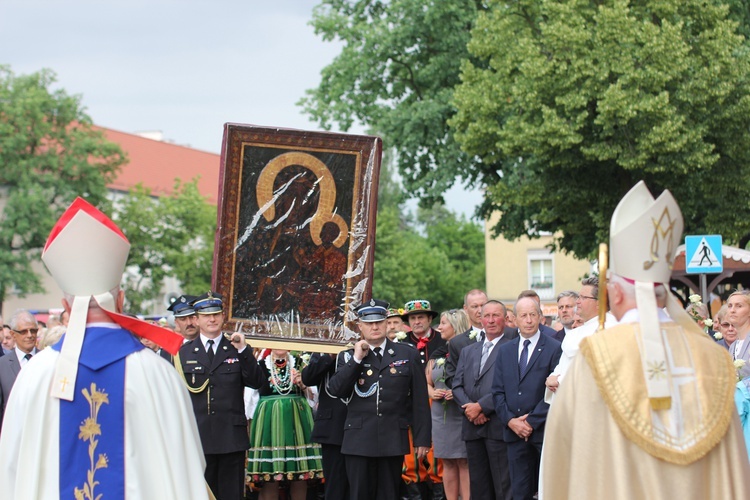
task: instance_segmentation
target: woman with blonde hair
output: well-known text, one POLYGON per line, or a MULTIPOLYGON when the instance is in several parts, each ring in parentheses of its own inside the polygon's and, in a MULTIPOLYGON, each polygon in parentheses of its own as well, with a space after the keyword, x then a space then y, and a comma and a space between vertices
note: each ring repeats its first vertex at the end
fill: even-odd
MULTIPOLYGON (((443 465, 443 483, 446 500, 455 500, 459 498, 468 499, 470 495, 468 465, 465 442, 461 438, 461 429, 463 417, 460 409, 453 399, 452 390, 446 386, 444 367, 447 354, 447 345, 432 355, 426 369, 429 395, 431 399, 433 448, 435 458, 442 459, 443 465)), ((471 326, 468 316, 463 309, 452 309, 441 314, 438 329, 443 340, 448 342, 458 334, 468 330, 471 326)))
POLYGON ((732 293, 729 297, 726 304, 727 308, 727 319, 732 325, 737 332, 737 339, 729 346, 729 352, 732 356, 733 360, 743 360, 745 365, 738 369, 738 374, 741 379, 750 376, 750 341, 746 338, 750 332, 750 298, 748 289, 732 293))

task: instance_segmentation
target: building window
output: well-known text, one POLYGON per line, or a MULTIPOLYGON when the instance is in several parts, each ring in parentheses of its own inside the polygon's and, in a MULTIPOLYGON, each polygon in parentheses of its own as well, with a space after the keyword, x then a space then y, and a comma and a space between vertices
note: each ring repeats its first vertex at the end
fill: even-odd
POLYGON ((542 300, 549 300, 554 298, 554 276, 553 257, 548 250, 530 250, 528 253, 528 264, 529 288, 535 290, 542 300))

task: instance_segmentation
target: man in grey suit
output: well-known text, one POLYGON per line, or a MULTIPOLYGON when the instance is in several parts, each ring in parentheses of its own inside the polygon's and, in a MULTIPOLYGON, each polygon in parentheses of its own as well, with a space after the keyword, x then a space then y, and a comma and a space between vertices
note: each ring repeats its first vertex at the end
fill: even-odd
POLYGON ((503 439, 504 424, 495 413, 492 392, 494 366, 500 346, 517 336, 517 332, 505 333, 505 324, 506 308, 500 301, 490 300, 482 306, 482 322, 486 337, 484 341, 474 343, 464 348, 459 359, 456 374, 453 380, 453 398, 462 409, 466 418, 462 424, 462 437, 466 442, 470 480, 471 496, 473 500, 498 499, 510 500, 511 496, 511 488, 506 445, 503 439))
POLYGON ((25 310, 18 310, 12 317, 9 325, 15 341, 15 348, 6 355, 0 357, 0 427, 1 427, 6 403, 19 372, 37 352, 35 347, 39 328, 35 317, 29 312, 25 310))

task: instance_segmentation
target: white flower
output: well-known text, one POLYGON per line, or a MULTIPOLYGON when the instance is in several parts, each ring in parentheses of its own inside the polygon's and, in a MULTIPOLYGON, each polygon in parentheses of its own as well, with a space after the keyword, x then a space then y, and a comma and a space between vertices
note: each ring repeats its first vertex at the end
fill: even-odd
POLYGON ((717 340, 722 340, 723 338, 723 337, 722 333, 717 331, 714 335, 714 338, 717 340))
POLYGON ((475 339, 477 335, 477 331, 475 330, 471 330, 473 331, 469 334, 469 338, 473 340, 474 339, 475 339))
POLYGON ((712 320, 707 318, 703 321, 705 326, 710 328, 711 327, 713 326, 713 322, 712 320))
POLYGON ((697 294, 693 294, 689 296, 689 301, 694 304, 698 304, 701 303, 702 298, 701 295, 697 294))
POLYGON ((734 359, 734 367, 739 370, 740 369, 744 367, 746 363, 745 360, 740 359, 736 359, 735 361, 734 359))
POLYGON ((406 339, 407 335, 406 332, 402 331, 398 331, 400 332, 396 332, 395 339, 397 341, 401 341, 405 339, 406 339))
POLYGON ((309 364, 309 361, 311 356, 309 353, 305 353, 300 356, 300 357, 302 361, 305 365, 309 364))
POLYGON ((446 360, 445 358, 437 358, 435 364, 436 362, 436 366, 439 367, 443 366, 445 364, 446 360))

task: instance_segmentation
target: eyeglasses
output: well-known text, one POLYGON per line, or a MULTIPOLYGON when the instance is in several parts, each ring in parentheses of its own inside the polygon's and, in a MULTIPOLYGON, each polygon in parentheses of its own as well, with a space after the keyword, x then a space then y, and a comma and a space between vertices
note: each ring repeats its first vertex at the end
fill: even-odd
POLYGON ((595 297, 591 296, 579 295, 579 297, 582 301, 584 299, 599 300, 595 297))
POLYGON ((20 330, 11 330, 14 332, 20 335, 29 335, 35 336, 38 334, 39 328, 26 328, 28 329, 20 330))
POLYGON ((730 323, 726 322, 719 323, 722 328, 728 328, 732 326, 730 323))

